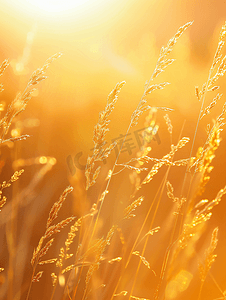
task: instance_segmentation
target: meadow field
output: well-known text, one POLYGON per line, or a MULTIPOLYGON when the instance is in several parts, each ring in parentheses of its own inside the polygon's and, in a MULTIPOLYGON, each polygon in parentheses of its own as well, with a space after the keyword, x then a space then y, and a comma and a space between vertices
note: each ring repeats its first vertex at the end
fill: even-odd
POLYGON ((122 300, 222 300, 226 299, 226 254, 226 171, 226 139, 225 135, 226 91, 225 79, 226 65, 226 4, 222 1, 148 1, 144 0, 106 1, 99 0, 69 1, 2 0, 0 4, 1 45, 0 60, 0 128, 1 132, 0 191, 0 299, 5 300, 122 300))

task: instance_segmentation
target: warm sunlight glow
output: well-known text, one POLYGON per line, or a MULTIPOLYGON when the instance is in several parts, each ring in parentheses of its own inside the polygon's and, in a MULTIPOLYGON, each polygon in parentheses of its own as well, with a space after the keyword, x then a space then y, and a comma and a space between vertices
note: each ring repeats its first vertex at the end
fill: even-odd
POLYGON ((0 0, 0 254, 0 300, 213 300, 226 300, 226 123, 226 1, 164 0, 0 0))
POLYGON ((39 8, 39 9, 43 10, 47 12, 52 12, 50 13, 65 11, 79 7, 84 7, 89 5, 93 3, 94 2, 101 2, 101 0, 97 1, 93 0, 27 0, 28 3, 39 8))

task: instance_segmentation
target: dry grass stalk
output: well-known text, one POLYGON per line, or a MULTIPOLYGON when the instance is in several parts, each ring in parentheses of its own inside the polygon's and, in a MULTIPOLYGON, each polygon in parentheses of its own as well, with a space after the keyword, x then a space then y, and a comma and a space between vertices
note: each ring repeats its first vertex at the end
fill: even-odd
POLYGON ((86 284, 86 291, 88 286, 88 285, 92 276, 94 272, 95 271, 99 269, 99 265, 102 259, 102 257, 107 245, 110 245, 110 241, 116 229, 116 226, 112 226, 107 235, 106 239, 100 239, 98 247, 96 251, 95 262, 92 264, 90 266, 87 273, 85 282, 86 284))
POLYGON ((102 192, 101 196, 99 197, 101 198, 99 198, 97 203, 102 203, 104 201, 105 197, 109 192, 108 190, 104 190, 106 191, 102 192))
POLYGON ((212 102, 211 102, 209 106, 206 107, 202 113, 201 118, 200 116, 200 120, 205 116, 209 114, 210 114, 210 110, 216 105, 218 100, 220 100, 223 95, 223 94, 218 93, 214 98, 212 102))
POLYGON ((39 280, 41 277, 43 273, 43 271, 38 272, 34 277, 33 276, 32 282, 39 282, 39 280))
POLYGON ((166 107, 155 107, 156 109, 162 111, 166 112, 170 112, 174 111, 174 109, 166 107))
POLYGON ((40 68, 33 72, 28 83, 28 86, 33 86, 35 85, 46 78, 45 73, 49 67, 52 62, 62 56, 62 53, 58 52, 60 53, 57 53, 48 58, 42 68, 40 68))
POLYGON ((7 59, 3 61, 0 67, 0 76, 2 76, 5 70, 9 65, 9 63, 8 59, 7 59))
POLYGON ((74 189, 71 187, 67 187, 64 191, 60 198, 57 202, 55 202, 50 211, 49 216, 47 221, 46 230, 44 234, 41 238, 37 247, 33 254, 31 261, 31 264, 34 265, 34 269, 36 266, 36 264, 40 262, 40 258, 44 256, 52 245, 54 239, 52 239, 46 243, 47 244, 43 247, 42 248, 44 240, 50 237, 54 234, 59 233, 61 229, 68 225, 71 221, 73 221, 75 217, 70 217, 62 221, 55 225, 50 226, 54 220, 58 217, 58 213, 61 207, 67 196, 74 189))
MULTIPOLYGON (((165 86, 169 84, 168 82, 161 83, 157 84, 151 84, 152 81, 165 70, 167 66, 168 66, 174 62, 174 59, 168 59, 168 55, 172 52, 174 46, 179 38, 183 33, 192 23, 193 22, 189 22, 184 25, 180 27, 175 35, 171 38, 166 46, 167 47, 162 47, 160 53, 155 69, 150 79, 145 85, 144 93, 136 109, 133 113, 131 117, 131 126, 136 126, 139 118, 142 113, 152 108, 148 105, 146 105, 147 101, 147 95, 151 93, 152 91, 165 88, 165 86)), ((167 108, 165 109, 162 110, 171 110, 167 108)))
POLYGON ((110 179, 113 173, 111 169, 110 171, 109 169, 108 174, 105 180, 106 180, 106 181, 110 179))
MULTIPOLYGON (((67 253, 70 249, 70 246, 73 242, 79 229, 79 227, 81 227, 83 220, 87 218, 88 217, 92 216, 92 212, 88 214, 85 214, 87 215, 80 217, 70 228, 70 232, 69 230, 68 236, 65 242, 65 247, 66 259, 69 258, 67 253)), ((73 255, 69 255, 70 257, 73 255)))
POLYGON ((17 137, 11 137, 13 138, 5 139, 3 142, 2 140, 2 144, 5 143, 9 142, 13 142, 18 141, 25 140, 30 137, 29 135, 25 134, 26 135, 22 135, 17 137))
POLYGON ((147 116, 145 119, 145 121, 144 125, 145 129, 142 133, 143 144, 140 150, 141 151, 138 151, 136 155, 138 157, 132 159, 123 165, 127 165, 133 162, 136 162, 135 166, 136 168, 132 174, 129 174, 131 183, 137 188, 139 187, 141 180, 138 174, 143 170, 145 170, 145 168, 140 168, 144 163, 149 161, 149 157, 147 156, 151 150, 151 148, 149 145, 152 138, 157 134, 159 126, 155 122, 157 110, 155 107, 151 107, 147 116))
MULTIPOLYGON (((2 198, 0 201, 0 208, 2 208, 6 203, 7 199, 4 195, 3 197, 0 195, 2 198)), ((0 211, 1 211, 1 210, 0 209, 0 211)))
POLYGON ((69 186, 69 187, 66 188, 63 193, 60 197, 60 199, 56 202, 55 202, 50 211, 49 216, 47 222, 46 228, 49 228, 50 224, 58 217, 58 213, 62 206, 62 205, 66 199, 67 195, 72 192, 73 188, 69 186))
POLYGON ((160 55, 157 62, 155 70, 152 76, 153 79, 155 79, 158 75, 164 71, 167 66, 171 64, 174 60, 166 58, 168 57, 168 56, 172 51, 177 41, 187 28, 191 26, 193 22, 189 22, 179 28, 175 35, 170 39, 166 46, 161 48, 160 55))
POLYGON ((125 82, 124 81, 117 84, 113 90, 112 90, 107 99, 107 104, 104 111, 100 112, 99 117, 98 123, 95 125, 93 139, 94 145, 93 156, 88 156, 87 161, 85 173, 86 179, 86 187, 87 191, 92 185, 94 185, 99 174, 101 166, 98 166, 94 171, 95 163, 102 161, 107 158, 116 145, 116 143, 111 144, 109 147, 104 147, 106 144, 106 135, 109 130, 109 124, 110 122, 109 117, 113 110, 117 101, 120 90, 124 86, 125 82))
POLYGON ((200 101, 199 89, 197 85, 195 88, 195 94, 198 100, 200 101))
POLYGON ((226 192, 226 185, 224 188, 219 191, 215 199, 214 199, 205 206, 201 211, 197 211, 196 213, 198 216, 208 212, 215 206, 219 204, 224 194, 225 196, 226 192))
POLYGON ((166 182, 167 190, 167 196, 175 202, 177 206, 177 208, 176 212, 172 213, 175 215, 179 214, 181 210, 182 205, 186 202, 186 199, 184 198, 179 198, 174 196, 173 191, 174 191, 173 187, 169 181, 166 182))
POLYGON ((192 221, 188 224, 184 224, 182 233, 180 237, 179 238, 179 246, 182 250, 183 249, 187 246, 189 241, 196 233, 199 229, 196 227, 200 224, 202 224, 207 221, 211 218, 212 214, 211 212, 207 212, 205 213, 197 214, 193 217, 192 221))
POLYGON ((52 281, 53 288, 55 285, 56 287, 57 279, 58 278, 55 273, 51 273, 52 281))
POLYGON ((109 264, 113 264, 115 262, 120 262, 122 259, 122 257, 117 257, 108 261, 109 264))
MULTIPOLYGON (((183 231, 179 239, 179 244, 182 249, 186 247, 188 243, 188 242, 195 234, 198 230, 197 226, 207 221, 211 218, 212 214, 211 210, 217 205, 220 203, 221 199, 226 192, 226 185, 224 188, 219 191, 215 199, 208 203, 206 205, 201 211, 197 210, 196 211, 194 216, 192 220, 189 224, 184 224, 183 231)), ((203 202, 207 203, 206 199, 203 202)))
POLYGON ((226 57, 225 55, 222 59, 222 50, 225 43, 226 31, 226 22, 222 27, 217 48, 209 73, 207 81, 203 85, 201 90, 200 92, 197 86, 196 89, 196 95, 198 99, 198 100, 202 100, 201 110, 200 112, 199 119, 197 125, 198 127, 199 120, 205 116, 205 115, 210 113, 210 109, 212 109, 220 98, 221 96, 222 95, 218 94, 207 108, 203 110, 205 98, 207 92, 211 92, 216 90, 220 87, 215 85, 218 79, 224 75, 226 71, 226 57))
POLYGON ((88 248, 85 253, 81 256, 81 260, 85 260, 86 259, 88 255, 93 254, 91 253, 97 254, 102 244, 104 239, 103 238, 99 238, 101 239, 96 239, 98 240, 94 241, 93 245, 88 248))
MULTIPOLYGON (((205 110, 204 105, 206 94, 209 92, 216 91, 220 87, 215 85, 218 79, 225 74, 226 70, 226 56, 222 57, 222 50, 225 43, 226 31, 226 22, 222 27, 216 52, 209 72, 207 81, 203 85, 201 91, 196 86, 195 90, 197 98, 202 102, 200 111, 197 123, 190 153, 190 158, 192 154, 200 119, 211 110, 217 100, 221 97, 219 93, 205 110)), ((213 153, 219 145, 220 139, 216 137, 214 141, 216 145, 211 145, 212 139, 214 135, 219 135, 221 128, 224 124, 224 116, 226 109, 226 102, 223 106, 222 113, 218 117, 211 130, 210 131, 210 126, 207 127, 208 135, 206 142, 202 148, 200 148, 197 154, 197 158, 195 161, 188 169, 190 172, 191 167, 195 166, 195 173, 199 171, 201 165, 202 173, 203 171, 202 177, 197 194, 201 194, 204 190, 206 184, 210 178, 209 174, 213 168, 209 165, 215 155, 213 153)), ((187 176, 185 174, 184 183, 187 176)), ((204 220, 207 214, 208 216, 207 212, 204 216, 204 220)))
POLYGON ((201 173, 202 175, 199 183, 197 195, 201 195, 204 191, 206 185, 210 179, 210 173, 213 169, 213 166, 211 166, 212 160, 213 160, 215 156, 215 152, 219 146, 221 141, 220 134, 221 130, 218 122, 215 122, 213 128, 211 129, 204 147, 199 147, 196 156, 196 158, 192 158, 193 163, 191 163, 190 170, 194 165, 195 167, 195 173, 201 173))
MULTIPOLYGON (((148 183, 153 179, 154 175, 156 175, 161 167, 166 163, 163 161, 160 162, 156 163, 149 172, 147 176, 145 178, 141 184, 143 185, 148 183)), ((137 189, 140 188, 139 186, 137 189)))
POLYGON ((114 297, 121 296, 126 296, 128 293, 128 291, 121 291, 120 293, 116 294, 114 294, 114 297))
POLYGON ((133 203, 128 206, 124 211, 124 219, 129 219, 136 216, 137 215, 132 214, 132 213, 135 209, 141 205, 144 199, 144 197, 142 196, 140 197, 134 201, 133 202, 133 203))
MULTIPOLYGON (((2 76, 5 70, 9 65, 9 61, 7 59, 3 61, 0 67, 0 76, 2 76)), ((0 92, 3 92, 4 88, 3 89, 3 84, 0 84, 0 92)))
MULTIPOLYGON (((72 257, 75 254, 71 253, 69 255, 68 251, 70 250, 70 247, 74 240, 76 236, 76 234, 81 226, 84 219, 92 215, 92 213, 90 213, 80 218, 70 227, 70 232, 69 230, 68 236, 65 242, 65 249, 63 246, 60 250, 59 257, 56 262, 56 266, 60 268, 60 269, 57 276, 54 272, 54 278, 58 278, 63 274, 71 270, 77 266, 82 266, 86 264, 84 261, 85 259, 85 255, 84 255, 79 258, 78 259, 78 255, 80 251, 81 245, 78 246, 76 256, 76 264, 72 264, 62 269, 64 265, 65 261, 72 257), (82 261, 81 263, 79 262, 82 261)), ((54 285, 55 287, 56 283, 54 280, 54 285)), ((90 263, 87 264, 90 265, 90 263)))
MULTIPOLYGON (((56 286, 57 280, 63 274, 71 270, 76 267, 81 266, 90 265, 92 264, 88 262, 85 262, 85 259, 88 254, 90 249, 83 255, 79 256, 81 248, 81 244, 78 245, 77 250, 75 257, 76 264, 72 264, 62 269, 66 260, 70 259, 75 254, 71 253, 69 254, 68 252, 70 249, 71 244, 73 243, 76 236, 76 234, 81 226, 84 219, 93 215, 92 209, 91 208, 91 212, 88 214, 79 218, 70 228, 70 231, 68 232, 68 236, 65 242, 65 248, 61 247, 59 255, 59 257, 56 261, 56 266, 60 268, 59 269, 58 276, 54 273, 51 274, 53 282, 53 286, 56 286)), ((65 196, 65 193, 62 194, 65 196)))
POLYGON ((37 264, 42 265, 46 264, 55 263, 57 260, 57 258, 52 258, 54 259, 44 260, 46 261, 41 261, 37 264))
POLYGON ((70 223, 76 218, 74 217, 68 217, 67 219, 63 220, 57 224, 55 225, 51 225, 53 226, 48 227, 45 233, 44 237, 47 238, 51 237, 52 235, 60 232, 61 230, 62 229, 70 223))
POLYGON ((70 271, 71 270, 76 266, 73 264, 69 266, 68 266, 64 269, 62 270, 61 274, 63 274, 70 271))
POLYGON ((11 177, 7 182, 5 181, 4 180, 2 184, 0 184, 0 209, 5 205, 7 200, 6 196, 2 196, 3 190, 6 188, 10 187, 13 182, 17 181, 22 174, 23 174, 24 170, 24 169, 19 170, 21 171, 15 171, 13 175, 11 177))
POLYGON ((160 229, 160 227, 158 226, 148 231, 143 238, 149 235, 154 235, 154 233, 157 233, 160 229))
POLYGON ((76 223, 70 227, 70 232, 68 233, 68 237, 66 241, 65 240, 66 251, 69 251, 70 250, 70 246, 73 242, 74 239, 76 235, 76 232, 79 230, 78 227, 81 226, 81 222, 80 225, 78 222, 74 222, 76 223))
POLYGON ((216 227, 213 231, 210 245, 208 249, 206 249, 205 254, 205 258, 203 263, 200 262, 199 265, 200 278, 202 282, 204 282, 209 271, 214 261, 217 256, 214 252, 217 246, 218 240, 218 227, 216 227))
POLYGON ((151 269, 151 268, 149 263, 144 256, 141 256, 139 251, 134 251, 132 254, 137 256, 140 257, 141 260, 143 264, 147 267, 149 268, 147 269, 151 269))
POLYGON ((48 251, 51 246, 52 246, 54 239, 54 238, 50 240, 49 240, 44 247, 40 250, 39 254, 39 258, 43 257, 48 251))
POLYGON ((183 137, 178 143, 176 146, 172 144, 170 153, 166 155, 158 162, 154 165, 139 187, 136 189, 140 189, 141 185, 143 185, 149 183, 158 172, 161 167, 166 164, 166 166, 168 161, 170 165, 170 162, 175 154, 179 149, 183 147, 188 143, 190 139, 187 137, 183 137))
MULTIPOLYGON (((46 71, 52 62, 56 59, 61 56, 61 53, 58 53, 49 58, 45 63, 42 68, 37 69, 31 76, 29 81, 23 93, 18 93, 18 94, 8 107, 6 111, 5 115, 0 121, 0 128, 2 128, 2 132, 1 134, 0 141, 1 145, 5 140, 8 140, 4 137, 6 136, 14 118, 24 111, 33 94, 35 90, 34 86, 35 86, 42 81, 47 78, 45 74, 46 71)), ((8 64, 8 63, 9 62, 5 61, 0 68, 0 73, 4 71, 4 70, 8 64)), ((25 138, 25 136, 24 135, 21 139, 25 138)))
POLYGON ((113 174, 114 175, 121 173, 123 170, 127 169, 133 171, 134 171, 139 174, 140 173, 143 171, 147 171, 149 169, 147 168, 136 167, 129 165, 127 164, 129 163, 124 163, 126 164, 117 164, 115 165, 123 168, 119 171, 113 174))
POLYGON ((65 251, 63 247, 60 248, 59 258, 56 263, 56 266, 60 268, 63 266, 63 261, 65 257, 65 251))
MULTIPOLYGON (((147 101, 147 95, 151 93, 153 91, 158 89, 160 90, 162 89, 170 83, 166 82, 158 84, 151 85, 150 86, 148 82, 147 85, 145 87, 144 93, 136 109, 133 113, 131 117, 131 127, 135 126, 138 124, 138 120, 141 114, 142 114, 146 111, 150 110, 152 106, 146 105, 147 101)), ((169 109, 167 108, 166 108, 167 110, 169 109)))
POLYGON ((209 202, 209 200, 208 199, 204 199, 200 201, 195 205, 194 209, 197 209, 201 207, 205 204, 209 202))
POLYGON ((138 124, 138 120, 141 114, 142 114, 146 111, 150 110, 152 106, 146 105, 147 101, 147 95, 156 90, 160 90, 165 88, 165 87, 170 83, 166 82, 163 83, 151 85, 147 84, 145 87, 145 88, 143 96, 136 109, 133 113, 131 117, 131 127, 134 126, 136 126, 138 124))
POLYGON ((173 127, 171 121, 167 113, 164 117, 165 120, 168 128, 168 132, 169 132, 171 136, 172 134, 173 127))
MULTIPOLYGON (((189 158, 177 160, 178 161, 171 161, 165 158, 160 159, 156 158, 148 157, 149 156, 144 156, 137 159, 135 159, 139 162, 144 163, 152 162, 157 163, 163 163, 168 166, 185 166, 189 164, 190 160, 189 158)), ((196 158, 191 158, 194 159, 196 158)))

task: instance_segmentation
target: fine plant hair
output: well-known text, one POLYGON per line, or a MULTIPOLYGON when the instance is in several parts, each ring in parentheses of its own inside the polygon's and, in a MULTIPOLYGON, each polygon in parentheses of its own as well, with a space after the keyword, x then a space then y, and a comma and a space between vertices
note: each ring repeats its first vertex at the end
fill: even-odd
MULTIPOLYGON (((190 281, 196 279, 197 288, 195 298, 201 300, 205 292, 206 281, 210 275, 213 280, 221 299, 225 299, 225 294, 212 273, 214 263, 217 259, 218 244, 221 240, 221 225, 212 230, 212 235, 208 248, 204 242, 208 232, 215 208, 224 200, 226 192, 226 185, 216 192, 212 200, 205 195, 213 173, 213 162, 223 139, 222 133, 225 122, 226 102, 222 106, 221 112, 207 127, 205 140, 196 141, 201 121, 208 119, 208 115, 213 114, 215 106, 219 106, 223 98, 218 81, 226 73, 226 58, 223 54, 226 35, 226 23, 222 26, 216 51, 206 81, 201 88, 194 87, 194 96, 200 106, 194 132, 190 137, 184 135, 184 124, 175 142, 175 125, 172 112, 174 108, 151 105, 151 97, 156 92, 168 88, 169 82, 155 82, 159 77, 175 60, 171 55, 177 42, 194 22, 189 22, 179 28, 175 34, 161 50, 151 77, 145 84, 143 94, 132 114, 126 131, 121 143, 114 142, 107 146, 107 136, 110 120, 126 81, 118 82, 108 96, 105 108, 100 112, 98 122, 94 127, 93 136, 93 154, 88 156, 82 182, 76 181, 77 186, 69 185, 51 207, 46 222, 43 226, 43 233, 38 237, 29 265, 31 276, 20 292, 21 299, 33 299, 33 292, 38 284, 42 289, 42 283, 48 275, 51 287, 47 279, 50 297, 43 290, 42 299, 82 300, 91 299, 132 299, 139 300, 182 299, 184 290, 189 295, 190 281), (143 143, 139 151, 129 160, 121 162, 122 152, 132 128, 140 122, 141 116, 146 113, 144 126, 147 130, 142 133, 143 143), (84 200, 88 208, 81 215, 67 212, 67 217, 61 219, 60 214, 68 200, 76 192, 76 188, 81 188, 86 196, 84 200), (157 136, 160 126, 156 118, 161 118, 164 129, 170 141, 169 149, 163 147, 163 152, 155 157, 151 156, 150 140, 157 136), (124 177, 128 177, 131 192, 124 196, 114 190, 114 183, 124 177), (104 181, 102 164, 107 161, 116 147, 120 147, 104 181), (145 273, 151 282, 146 291, 138 288, 141 275, 145 273), (111 198, 117 217, 108 220, 106 216, 106 207, 111 208, 111 198), (174 169, 182 172, 181 181, 171 175, 174 169), (199 250, 198 240, 205 247, 205 251, 199 250), (183 280, 178 284, 181 271, 183 280), (154 245, 148 249, 150 242, 154 245), (57 237, 63 238, 58 242, 57 237), (207 105, 208 95, 210 99, 207 105)), ((45 64, 32 74, 24 91, 17 94, 16 98, 9 104, 0 122, 1 136, 1 145, 17 142, 29 138, 28 134, 10 136, 9 131, 15 118, 23 112, 31 99, 37 85, 46 78, 46 72, 52 62, 62 54, 56 54, 47 60, 45 64)), ((23 176, 24 169, 19 169, 0 185, 0 210, 7 209, 7 199, 3 192, 23 176)), ((8 211, 15 212, 19 206, 19 202, 16 198, 8 211)), ((5 60, 0 67, 0 77, 10 63, 5 60)), ((53 159, 45 157, 38 160, 49 162, 54 166, 53 159)), ((0 273, 6 272, 5 267, 0 265, 0 273)), ((9 291, 9 300, 13 299, 12 291, 9 291)), ((13 281, 9 279, 9 288, 13 286, 13 281)), ((13 272, 12 263, 8 270, 13 272)))

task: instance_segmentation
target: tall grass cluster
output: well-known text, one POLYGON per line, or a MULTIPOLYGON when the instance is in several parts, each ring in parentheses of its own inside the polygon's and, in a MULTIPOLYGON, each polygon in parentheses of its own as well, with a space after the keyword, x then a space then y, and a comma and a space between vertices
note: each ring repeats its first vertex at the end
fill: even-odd
MULTIPOLYGON (((3 155, 0 166, 4 180, 0 186, 1 245, 6 245, 7 250, 1 252, 0 265, 0 290, 1 299, 15 300, 24 299, 74 300, 79 299, 133 300, 214 299, 226 299, 226 288, 220 280, 225 277, 224 271, 221 275, 214 273, 214 266, 217 262, 218 245, 224 235, 220 225, 216 225, 212 220, 216 207, 225 200, 226 184, 216 191, 211 181, 213 176, 217 176, 213 170, 213 163, 217 159, 217 152, 222 140, 225 121, 226 103, 220 87, 220 78, 226 73, 226 57, 225 52, 226 22, 222 27, 214 56, 205 81, 201 86, 193 88, 199 110, 194 128, 189 131, 189 136, 185 135, 186 121, 183 125, 178 136, 174 135, 174 107, 152 106, 152 99, 164 89, 168 89, 170 81, 161 81, 162 73, 174 63, 173 52, 175 45, 193 24, 189 22, 182 26, 161 50, 151 77, 145 82, 143 94, 131 115, 127 130, 124 134, 110 143, 107 138, 110 125, 110 120, 125 85, 124 81, 117 83, 107 98, 106 105, 99 114, 98 123, 94 126, 92 154, 88 156, 84 171, 77 169, 74 176, 70 176, 71 183, 51 206, 45 223, 34 219, 36 206, 28 207, 34 200, 33 191, 49 170, 55 165, 56 161, 53 157, 42 156, 27 160, 17 157, 17 148, 11 144, 26 143, 25 139, 36 138, 22 133, 16 122, 27 106, 40 83, 47 78, 48 68, 60 58, 61 54, 57 54, 49 58, 42 67, 33 72, 27 85, 6 108, 2 105, 0 126, 1 132, 1 153, 7 147, 12 149, 13 173, 8 177, 3 172, 8 161, 3 155), (132 132, 136 132, 140 142, 140 150, 126 161, 122 160, 122 153, 130 149, 130 138, 132 132), (26 172, 25 165, 36 164, 41 166, 28 185, 21 190, 20 184, 26 172), (32 227, 42 230, 42 235, 35 237, 36 243, 31 254, 32 227), (166 139, 154 144, 161 126, 165 132, 166 139), (211 199, 206 192, 209 185, 216 195, 211 199), (215 106, 221 107, 220 114, 216 115, 214 111, 215 106), (199 138, 199 132, 205 133, 205 139, 199 138), (212 121, 208 122, 208 115, 212 115, 212 121), (145 115, 145 124, 141 120, 145 115), (67 202, 74 203, 71 207, 67 202), (116 153, 115 159, 110 159, 116 153)), ((0 77, 6 72, 10 62, 4 60, 0 68, 0 77)))

